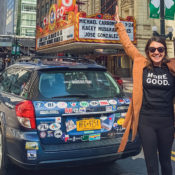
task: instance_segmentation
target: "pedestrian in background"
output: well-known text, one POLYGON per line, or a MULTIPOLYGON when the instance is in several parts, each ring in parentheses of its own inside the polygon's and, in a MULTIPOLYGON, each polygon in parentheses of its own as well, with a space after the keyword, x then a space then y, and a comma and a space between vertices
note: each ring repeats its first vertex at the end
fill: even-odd
POLYGON ((146 45, 145 50, 146 57, 142 55, 132 43, 129 38, 126 32, 124 25, 120 22, 118 10, 118 6, 116 6, 116 11, 115 18, 116 22, 115 27, 125 51, 129 57, 131 57, 133 61, 133 89, 132 98, 123 126, 126 129, 121 142, 118 152, 124 151, 129 135, 131 129, 132 131, 132 139, 133 141, 138 131, 142 143, 147 169, 148 175, 159 175, 159 162, 160 160, 162 175, 173 175, 171 161, 171 154, 172 146, 174 138, 174 120, 173 99, 175 95, 175 59, 167 59, 167 48, 165 38, 159 37, 153 37, 149 39, 146 45), (158 155, 160 157, 158 162, 158 155))

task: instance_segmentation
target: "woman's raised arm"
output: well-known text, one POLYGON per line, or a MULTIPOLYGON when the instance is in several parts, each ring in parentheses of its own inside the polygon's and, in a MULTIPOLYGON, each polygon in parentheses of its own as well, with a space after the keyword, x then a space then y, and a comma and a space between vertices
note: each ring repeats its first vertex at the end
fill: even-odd
POLYGON ((124 24, 120 22, 118 10, 118 6, 116 6, 115 19, 117 23, 115 25, 116 30, 119 36, 121 44, 122 44, 127 55, 131 57, 133 60, 139 56, 140 54, 141 56, 141 54, 131 41, 127 33, 124 25, 122 25, 124 24))

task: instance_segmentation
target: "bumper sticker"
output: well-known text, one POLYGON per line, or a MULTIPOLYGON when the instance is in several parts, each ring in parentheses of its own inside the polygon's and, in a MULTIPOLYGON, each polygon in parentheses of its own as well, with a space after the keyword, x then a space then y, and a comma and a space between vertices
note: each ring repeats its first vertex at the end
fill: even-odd
POLYGON ((89 141, 93 141, 100 140, 100 134, 91 134, 93 135, 89 135, 89 141))
POLYGON ((37 151, 35 150, 27 150, 27 159, 30 160, 36 160, 37 158, 37 151))
POLYGON ((39 149, 38 144, 37 142, 26 142, 25 147, 25 149, 30 150, 38 150, 39 149))

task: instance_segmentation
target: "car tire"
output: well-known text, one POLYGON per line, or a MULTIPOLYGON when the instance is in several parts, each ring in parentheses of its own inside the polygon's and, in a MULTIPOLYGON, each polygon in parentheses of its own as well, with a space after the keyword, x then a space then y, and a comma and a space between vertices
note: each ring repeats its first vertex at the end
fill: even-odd
POLYGON ((11 163, 7 156, 7 154, 6 141, 4 137, 1 128, 0 130, 0 175, 6 175, 8 174, 8 170, 10 167, 11 163))

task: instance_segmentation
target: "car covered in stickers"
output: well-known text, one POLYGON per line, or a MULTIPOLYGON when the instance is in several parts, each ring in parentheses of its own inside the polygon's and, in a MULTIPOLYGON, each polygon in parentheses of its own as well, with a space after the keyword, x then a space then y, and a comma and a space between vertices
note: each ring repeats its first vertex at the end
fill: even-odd
POLYGON ((32 62, 22 63, 17 63, 9 67, 3 71, 0 77, 0 101, 1 143, 0 148, 2 152, 1 158, 1 174, 5 173, 12 163, 24 168, 36 168, 62 166, 89 164, 112 161, 130 156, 137 155, 141 149, 140 141, 138 137, 132 142, 130 137, 125 150, 121 153, 117 153, 118 148, 123 134, 125 130, 122 126, 123 121, 131 99, 127 98, 111 75, 107 72, 106 68, 99 65, 89 60, 83 59, 76 60, 65 58, 64 59, 53 61, 41 61, 37 63, 32 62))

